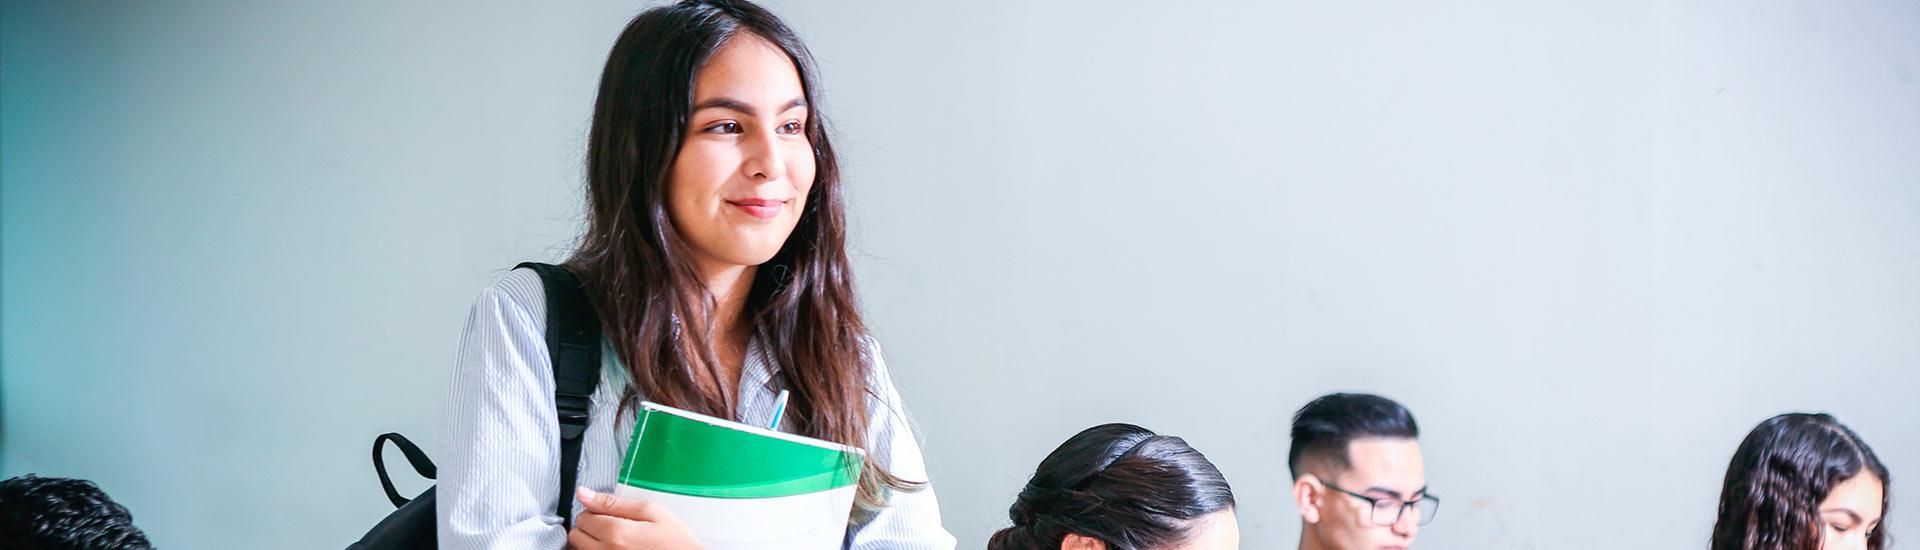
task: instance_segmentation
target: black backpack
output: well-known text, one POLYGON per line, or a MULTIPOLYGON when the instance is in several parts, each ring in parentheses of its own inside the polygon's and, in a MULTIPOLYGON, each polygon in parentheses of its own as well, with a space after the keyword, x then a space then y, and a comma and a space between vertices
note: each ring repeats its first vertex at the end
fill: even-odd
MULTIPOLYGON (((535 270, 541 277, 547 301, 545 339, 548 345, 556 383, 555 402, 560 431, 561 455, 557 513, 570 530, 574 487, 578 467, 582 437, 589 420, 590 396, 594 393, 600 376, 600 332, 596 314, 576 276, 563 267, 530 262, 517 265, 535 270)), ((436 467, 420 448, 399 433, 386 433, 377 437, 373 445, 372 459, 383 489, 397 509, 376 525, 348 549, 436 548, 437 544, 437 524, 434 488, 429 488, 412 499, 403 498, 393 486, 383 460, 382 450, 385 443, 391 442, 400 449, 417 473, 429 479, 435 479, 436 467)))

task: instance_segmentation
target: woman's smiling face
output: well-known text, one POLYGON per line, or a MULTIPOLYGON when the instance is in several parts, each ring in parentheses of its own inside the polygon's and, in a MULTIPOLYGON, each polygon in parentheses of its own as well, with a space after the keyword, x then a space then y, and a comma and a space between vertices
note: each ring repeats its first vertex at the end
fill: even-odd
POLYGON ((799 221, 815 176, 815 156, 806 131, 810 112, 802 82, 794 63, 781 49, 762 38, 743 31, 718 49, 697 74, 687 135, 674 161, 666 191, 668 212, 675 228, 692 248, 695 261, 705 274, 736 266, 755 266, 770 260, 780 250, 799 221))

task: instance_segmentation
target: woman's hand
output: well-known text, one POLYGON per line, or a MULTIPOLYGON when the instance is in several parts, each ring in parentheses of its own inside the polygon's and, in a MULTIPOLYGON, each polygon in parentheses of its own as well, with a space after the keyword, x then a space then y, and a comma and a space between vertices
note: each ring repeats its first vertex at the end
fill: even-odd
POLYGON ((581 550, 621 549, 642 550, 682 550, 703 548, 688 527, 660 506, 647 502, 620 498, 610 493, 600 493, 581 486, 576 492, 576 498, 583 506, 568 537, 569 547, 581 550))

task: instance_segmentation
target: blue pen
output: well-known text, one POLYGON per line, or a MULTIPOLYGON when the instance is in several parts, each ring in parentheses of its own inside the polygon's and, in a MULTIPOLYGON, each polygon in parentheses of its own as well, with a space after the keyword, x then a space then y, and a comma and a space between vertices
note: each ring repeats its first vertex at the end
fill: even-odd
POLYGON ((768 428, 777 431, 789 398, 789 391, 782 389, 776 398, 772 415, 768 428))

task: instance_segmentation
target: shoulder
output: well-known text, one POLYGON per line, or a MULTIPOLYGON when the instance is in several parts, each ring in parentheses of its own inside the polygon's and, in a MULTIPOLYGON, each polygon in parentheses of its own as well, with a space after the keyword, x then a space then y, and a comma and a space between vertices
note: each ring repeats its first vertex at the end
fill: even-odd
POLYGON ((473 318, 469 320, 470 324, 486 319, 498 319, 508 326, 500 328, 514 328, 531 331, 538 335, 545 329, 545 292, 539 274, 530 269, 521 268, 511 270, 482 291, 476 299, 472 309, 473 318))
POLYGON ((518 268, 510 271, 487 289, 486 293, 500 297, 510 304, 535 315, 537 319, 542 318, 545 308, 545 291, 540 275, 531 269, 525 268, 518 268))
POLYGON ((461 339, 459 364, 462 369, 478 372, 513 373, 523 370, 540 370, 522 368, 518 363, 539 361, 546 356, 545 341, 545 301, 544 290, 537 273, 526 269, 516 269, 510 271, 481 291, 471 307, 461 339))
POLYGON ((862 357, 867 363, 866 375, 867 409, 875 429, 894 428, 908 423, 905 404, 882 348, 872 336, 865 336, 862 345, 862 357))
POLYGON ((866 363, 866 382, 869 389, 883 399, 888 399, 891 394, 895 393, 891 374, 880 345, 872 335, 866 335, 861 337, 860 352, 861 359, 866 363))

